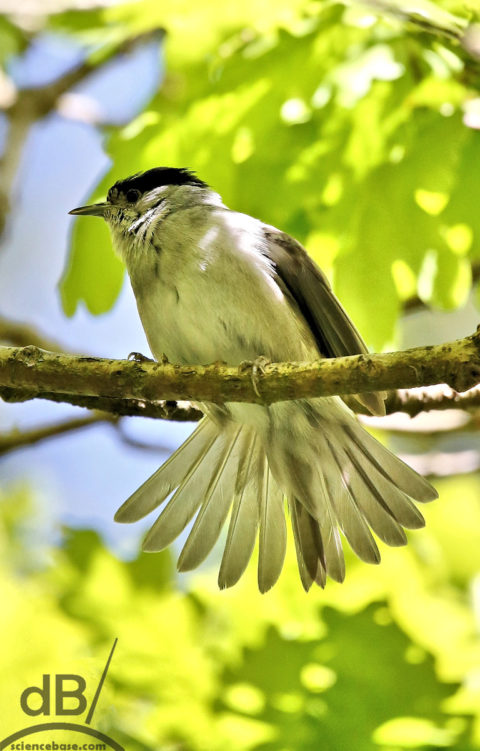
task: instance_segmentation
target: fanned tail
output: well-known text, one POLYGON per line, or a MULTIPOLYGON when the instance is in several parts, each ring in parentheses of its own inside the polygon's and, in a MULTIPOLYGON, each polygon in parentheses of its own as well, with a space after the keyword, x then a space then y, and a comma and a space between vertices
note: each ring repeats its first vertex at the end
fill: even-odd
POLYGON ((143 544, 144 551, 154 552, 164 549, 182 532, 196 514, 195 520, 178 560, 178 570, 183 571, 194 569, 204 560, 215 544, 232 506, 228 533, 219 576, 220 588, 230 587, 237 582, 249 562, 259 529, 259 552, 258 575, 259 589, 264 592, 271 588, 280 575, 286 551, 286 528, 283 493, 274 478, 268 465, 262 442, 252 427, 231 423, 221 429, 206 417, 199 425, 192 435, 117 511, 115 519, 122 522, 136 521, 162 504, 171 492, 175 491, 147 534, 143 544))
POLYGON ((346 410, 336 410, 335 421, 325 418, 324 409, 310 401, 307 411, 308 428, 287 443, 285 435, 278 432, 279 441, 273 441, 267 450, 270 463, 288 497, 300 576, 303 586, 307 591, 314 581, 323 587, 325 583, 325 573, 338 582, 343 580, 345 571, 342 547, 338 531, 340 529, 355 553, 364 561, 375 564, 380 562, 380 553, 372 532, 389 546, 400 546, 406 544, 407 540, 404 529, 415 529, 425 526, 423 516, 412 501, 427 502, 437 498, 436 490, 423 478, 367 433, 346 410))
POLYGON ((281 574, 286 548, 285 497, 288 502, 301 581, 306 591, 314 582, 324 588, 327 576, 339 582, 344 580, 345 566, 340 530, 358 557, 369 563, 378 563, 381 556, 373 534, 392 547, 403 545, 407 542, 404 529, 415 529, 424 525, 423 517, 413 501, 427 502, 438 496, 431 485, 368 434, 338 400, 322 399, 270 409, 270 429, 266 434, 252 425, 231 421, 219 426, 211 418, 203 418, 190 438, 118 510, 115 520, 125 522, 136 521, 158 507, 173 493, 146 536, 143 547, 147 551, 157 551, 166 547, 195 519, 178 561, 179 571, 186 571, 197 567, 213 548, 230 513, 227 536, 218 578, 219 588, 230 587, 238 581, 250 560, 258 533, 258 586, 262 593, 271 588, 281 574))

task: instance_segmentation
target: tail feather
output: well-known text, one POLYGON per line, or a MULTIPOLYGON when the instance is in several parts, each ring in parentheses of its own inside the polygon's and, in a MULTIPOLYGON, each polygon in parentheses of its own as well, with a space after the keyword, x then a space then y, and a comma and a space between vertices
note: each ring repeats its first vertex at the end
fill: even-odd
POLYGON ((352 442, 349 447, 349 452, 358 468, 362 471, 365 477, 368 477, 386 510, 390 513, 397 522, 407 529, 417 529, 425 526, 425 521, 423 516, 407 495, 386 479, 369 460, 368 456, 363 453, 362 447, 352 442))
POLYGON ((289 503, 295 545, 300 576, 305 591, 309 590, 314 580, 324 588, 326 581, 326 566, 324 550, 318 523, 308 512, 304 506, 295 498, 291 496, 289 503))
POLYGON ((345 455, 351 462, 354 474, 352 481, 352 488, 357 485, 361 507, 365 517, 368 522, 377 535, 387 544, 391 546, 401 546, 407 544, 407 539, 404 530, 391 513, 389 507, 368 475, 364 473, 362 468, 349 450, 345 449, 345 455))
MULTIPOLYGON (((154 552, 164 549, 179 535, 190 521, 202 503, 212 481, 216 477, 217 469, 228 444, 228 435, 223 432, 217 434, 213 441, 209 440, 202 454, 186 473, 182 482, 149 531, 143 543, 143 551, 154 552)), ((180 447, 179 452, 184 448, 180 447)))
POLYGON ((263 464, 263 471, 260 499, 260 525, 258 571, 258 584, 260 592, 264 593, 274 585, 280 575, 282 569, 286 551, 286 528, 283 493, 275 480, 269 467, 264 452, 262 452, 263 464))
POLYGON ((321 502, 324 494, 322 487, 318 488, 314 472, 315 466, 309 455, 303 456, 295 446, 287 447, 282 444, 278 446, 274 443, 267 450, 267 457, 272 470, 281 483, 287 496, 299 499, 313 518, 320 523, 325 523, 328 515, 328 506, 321 502))
POLYGON ((326 483, 337 521, 348 542, 359 558, 373 564, 380 562, 380 554, 374 539, 348 483, 338 462, 337 457, 328 440, 324 438, 325 448, 322 454, 325 458, 322 468, 324 472, 326 483))
POLYGON ((288 498, 293 497, 300 501, 310 515, 318 524, 324 551, 326 572, 334 581, 343 582, 345 575, 345 565, 343 551, 335 515, 330 496, 321 472, 318 466, 318 458, 309 444, 302 443, 298 445, 285 446, 284 442, 280 441, 277 445, 274 441, 267 449, 268 460, 274 474, 279 479, 288 498))
POLYGON ((341 583, 345 580, 345 562, 342 544, 339 532, 334 521, 326 527, 321 527, 320 530, 325 552, 326 572, 334 581, 341 583))
POLYGON ((254 434, 249 436, 249 444, 246 450, 245 461, 238 472, 234 499, 227 537, 219 573, 218 584, 221 589, 233 586, 241 577, 250 559, 254 547, 259 521, 259 505, 258 498, 260 490, 258 479, 258 461, 263 459, 263 453, 257 436, 254 434))
POLYGON ((355 498, 346 484, 336 495, 333 500, 334 507, 339 526, 352 549, 360 559, 368 563, 375 564, 380 563, 380 553, 367 523, 364 517, 359 509, 355 498))
POLYGON ((378 494, 375 488, 364 474, 362 469, 353 461, 349 450, 337 441, 333 442, 333 439, 327 439, 340 474, 348 491, 367 522, 380 539, 392 546, 399 546, 406 543, 406 537, 402 528, 386 510, 384 506, 382 497, 378 494))
POLYGON ((355 422, 351 421, 343 428, 354 444, 360 444, 362 451, 376 469, 391 483, 408 496, 419 502, 428 502, 438 498, 438 494, 431 484, 392 453, 355 422))
POLYGON ((160 505, 171 492, 180 485, 189 469, 203 457, 206 451, 206 444, 211 445, 216 438, 218 433, 217 429, 213 422, 204 417, 192 434, 174 454, 123 503, 117 511, 114 518, 116 522, 129 523, 138 521, 160 505))
POLYGON ((192 529, 180 555, 177 566, 179 571, 187 571, 196 568, 206 557, 213 547, 225 522, 233 498, 239 462, 244 459, 244 442, 240 438, 243 427, 238 427, 226 445, 216 471, 212 476, 205 498, 201 506, 192 529))

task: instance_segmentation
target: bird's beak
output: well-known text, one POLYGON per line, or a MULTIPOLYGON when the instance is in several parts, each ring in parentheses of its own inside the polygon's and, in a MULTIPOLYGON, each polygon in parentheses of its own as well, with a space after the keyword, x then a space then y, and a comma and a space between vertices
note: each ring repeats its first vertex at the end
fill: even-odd
POLYGON ((71 210, 68 214, 75 215, 87 215, 104 217, 105 211, 109 205, 106 201, 102 203, 100 203, 79 207, 71 210))

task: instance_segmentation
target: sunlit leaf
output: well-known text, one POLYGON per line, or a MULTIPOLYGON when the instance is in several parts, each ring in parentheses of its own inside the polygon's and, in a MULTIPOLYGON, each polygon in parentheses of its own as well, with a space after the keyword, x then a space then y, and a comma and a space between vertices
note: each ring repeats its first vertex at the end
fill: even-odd
POLYGON ((112 249, 108 229, 103 220, 90 218, 86 219, 76 220, 73 232, 73 241, 71 253, 67 265, 60 283, 60 290, 62 302, 65 313, 69 316, 73 315, 79 303, 84 302, 87 308, 92 314, 97 315, 104 313, 111 309, 120 292, 124 276, 124 271, 122 263, 115 255, 112 249))

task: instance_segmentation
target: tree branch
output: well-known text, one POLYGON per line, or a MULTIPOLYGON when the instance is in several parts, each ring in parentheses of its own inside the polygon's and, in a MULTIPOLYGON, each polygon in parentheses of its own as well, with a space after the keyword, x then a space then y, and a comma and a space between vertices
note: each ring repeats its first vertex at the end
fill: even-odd
MULTIPOLYGON (((443 8, 439 8, 432 2, 424 2, 420 9, 415 2, 410 3, 405 2, 401 5, 391 0, 362 0, 361 4, 383 14, 389 15, 411 24, 419 30, 435 36, 447 38, 459 44, 468 57, 476 63, 480 58, 480 25, 474 22, 470 23, 467 19, 454 15, 443 8)), ((343 0, 344 4, 349 5, 349 0, 343 0)))
MULTIPOLYGON (((201 419, 202 412, 186 402, 167 401, 162 400, 150 401, 131 399, 89 396, 44 392, 36 392, 34 397, 60 403, 65 403, 118 416, 138 416, 182 422, 195 422, 201 419)), ((41 331, 37 327, 0 316, 0 342, 21 347, 30 345, 55 352, 69 351, 57 342, 41 331)), ((33 398, 30 391, 19 389, 0 389, 0 396, 5 402, 16 403, 27 401, 33 398)))
MULTIPOLYGON (((202 412, 188 402, 183 401, 147 400, 79 395, 58 392, 36 391, 33 396, 30 390, 9 387, 0 389, 0 395, 6 402, 16 403, 38 398, 58 403, 66 403, 119 416, 137 416, 183 422, 195 422, 202 418, 202 412)), ((386 414, 401 412, 413 417, 422 412, 433 410, 459 409, 465 411, 472 411, 480 408, 480 389, 473 389, 462 395, 447 387, 431 389, 427 388, 411 390, 402 389, 389 392, 386 402, 386 414)), ((0 341, 20 347, 31 345, 55 352, 67 352, 66 348, 33 326, 0 316, 0 341)), ((345 397, 351 409, 361 414, 367 413, 354 398, 345 397)), ((475 267, 478 272, 476 276, 480 279, 480 264, 475 267)))
MULTIPOLYGON (((268 404, 281 400, 336 395, 345 395, 373 391, 409 388, 445 383, 456 392, 464 392, 480 383, 480 335, 478 331, 469 337, 442 345, 410 349, 403 352, 326 359, 315 362, 273 364, 266 366, 264 374, 259 374, 257 386, 261 396, 257 395, 252 380, 251 370, 228 367, 221 363, 205 366, 183 366, 150 362, 136 362, 52 353, 32 346, 22 348, 0 347, 0 395, 9 402, 16 399, 21 390, 23 400, 54 395, 58 399, 77 403, 96 397, 104 400, 117 400, 117 406, 127 406, 125 400, 136 400, 138 413, 145 414, 144 404, 182 400, 219 403, 229 401, 268 404)), ((395 410, 402 407, 401 396, 391 397, 395 410)), ((452 395, 447 401, 458 408, 458 398, 452 395)), ((425 406, 429 400, 422 399, 425 406)))
MULTIPOLYGON (((142 417, 179 422, 197 422, 203 416, 203 412, 186 401, 154 401, 131 399, 113 399, 108 397, 82 396, 63 393, 35 392, 0 387, 0 396, 6 403, 19 403, 36 398, 58 403, 66 403, 76 406, 110 413, 121 417, 125 416, 142 417)), ((475 388, 460 394, 445 386, 440 392, 438 388, 404 389, 389 392, 386 402, 386 415, 403 412, 411 417, 432 410, 441 411, 453 409, 476 412, 480 407, 480 388, 475 388)), ((368 415, 367 409, 354 399, 347 396, 345 399, 351 409, 359 414, 368 415)))
POLYGON ((54 393, 46 391, 35 392, 19 389, 5 388, 0 386, 0 398, 7 403, 18 403, 28 401, 35 398, 42 399, 58 403, 65 403, 84 408, 106 412, 120 416, 146 417, 156 419, 163 419, 180 422, 194 422, 200 420, 203 415, 201 411, 185 401, 145 400, 122 398, 115 398, 79 395, 64 393, 54 393))
POLYGON ((38 328, 32 325, 10 319, 0 315, 0 342, 9 344, 20 347, 32 345, 51 351, 58 352, 66 351, 57 342, 41 332, 38 328))
POLYGON ((103 423, 117 424, 119 418, 114 415, 102 413, 97 413, 85 417, 69 419, 61 422, 28 430, 19 430, 15 429, 3 435, 0 435, 0 456, 19 448, 35 444, 46 439, 52 438, 70 432, 75 431, 103 423))
MULTIPOLYGON (((423 301, 418 295, 414 295, 403 301, 402 310, 403 314, 406 315, 417 312, 420 310, 432 310, 431 306, 423 301)), ((471 287, 473 288, 480 280, 480 263, 477 261, 473 261, 471 265, 471 287)))
POLYGON ((404 390, 399 390, 389 393, 386 402, 386 414, 392 414, 399 411, 414 417, 420 413, 432 410, 442 411, 452 409, 476 412, 480 406, 480 387, 472 388, 464 393, 459 393, 445 385, 440 388, 404 390))
POLYGON ((10 103, 10 106, 4 108, 7 118, 7 130, 3 152, 0 162, 0 236, 3 231, 8 213, 12 189, 26 140, 31 128, 37 120, 44 117, 54 110, 61 97, 74 86, 81 82, 116 56, 130 52, 136 47, 163 34, 163 30, 157 29, 122 41, 117 47, 110 50, 100 64, 88 59, 48 85, 20 90, 10 103))

